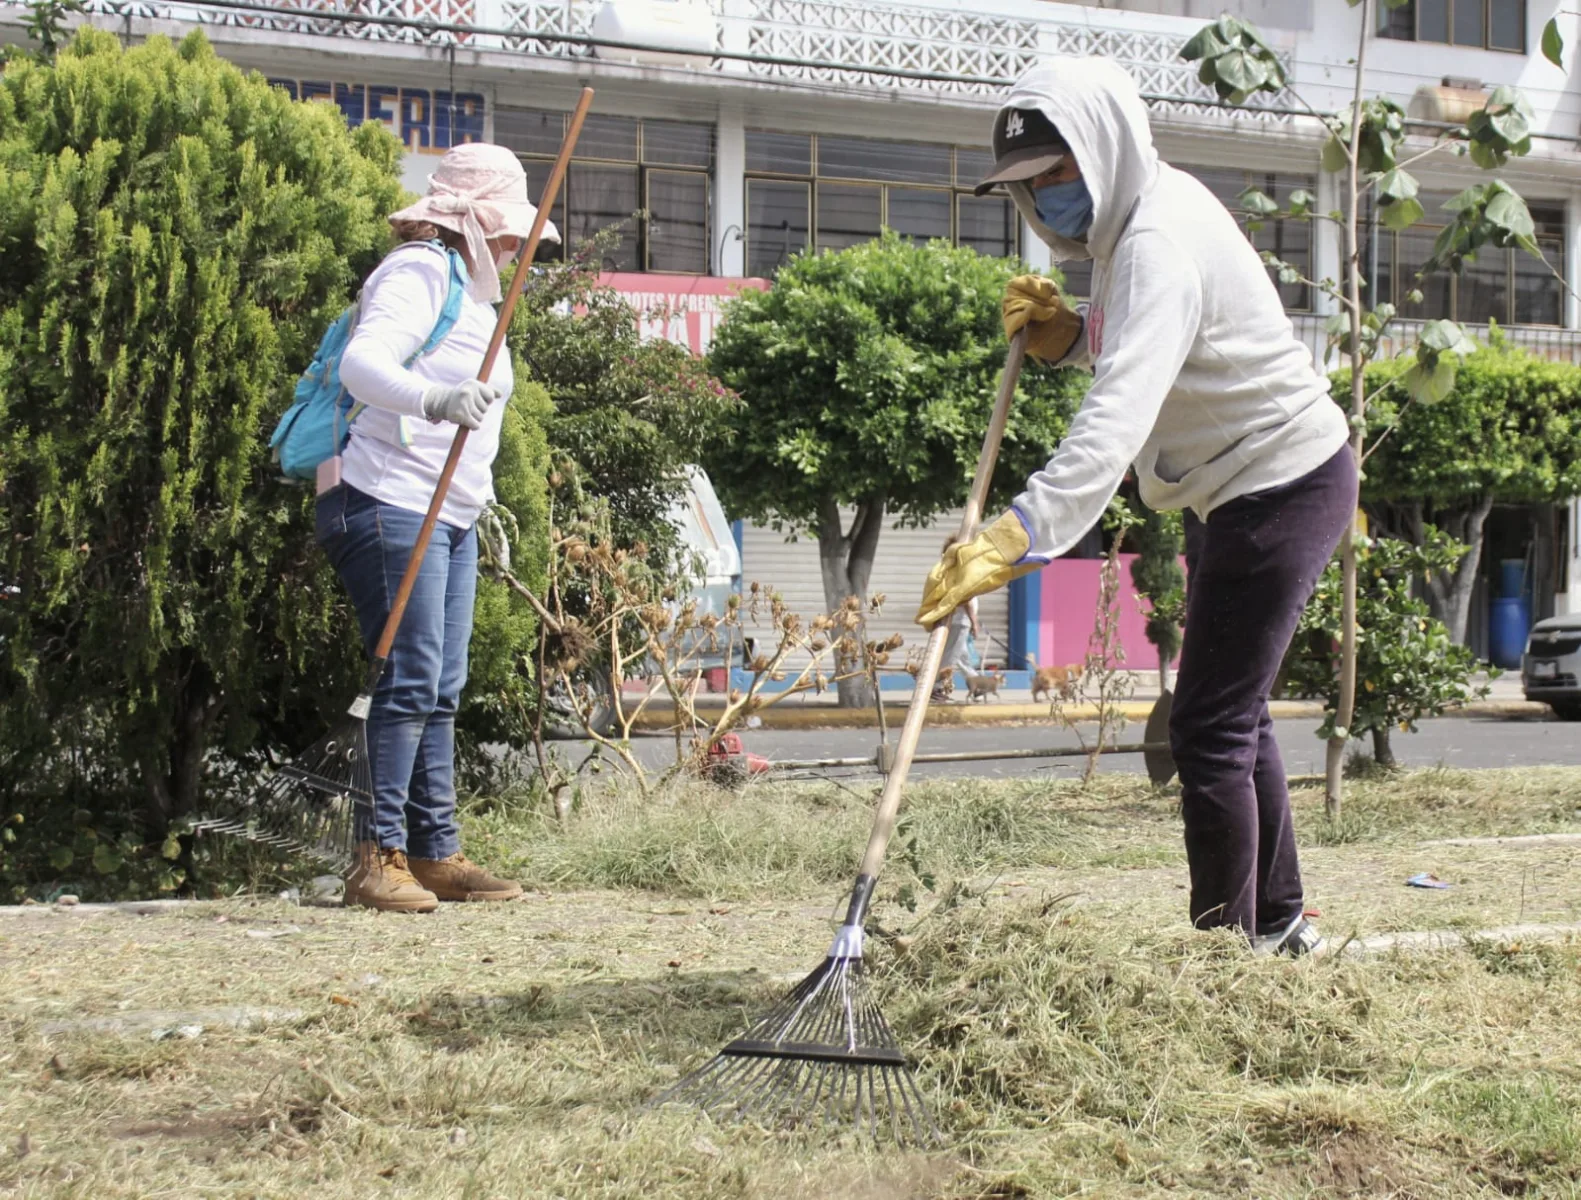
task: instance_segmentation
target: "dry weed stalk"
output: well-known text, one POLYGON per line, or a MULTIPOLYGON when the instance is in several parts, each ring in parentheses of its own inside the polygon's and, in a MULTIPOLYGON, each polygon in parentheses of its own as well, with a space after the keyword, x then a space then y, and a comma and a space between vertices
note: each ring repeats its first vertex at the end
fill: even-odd
MULTIPOLYGON (((566 530, 552 531, 548 609, 557 628, 545 628, 539 664, 544 689, 562 689, 593 752, 613 757, 645 796, 684 770, 701 770, 715 744, 753 716, 793 696, 819 691, 882 667, 900 644, 899 636, 871 645, 865 641, 865 614, 860 600, 852 596, 837 611, 808 619, 790 610, 779 592, 754 581, 744 594, 729 595, 722 613, 702 611, 691 591, 698 565, 681 563, 668 572, 653 569, 644 545, 621 550, 612 537, 608 509, 596 509, 566 530), (632 749, 632 733, 647 712, 662 700, 673 708, 674 760, 658 771, 644 765, 632 749), (698 707, 708 660, 722 658, 726 664, 743 663, 747 685, 730 687, 721 707, 698 707), (606 673, 613 706, 612 730, 597 718, 604 690, 589 684, 589 673, 606 673), (641 693, 628 697, 625 685, 638 678, 647 682, 641 693), (769 683, 785 685, 769 693, 769 683)), ((540 746, 540 764, 549 762, 540 746)))
POLYGON ((1074 734, 1086 757, 1083 781, 1090 781, 1097 772, 1105 748, 1116 745, 1127 722, 1122 705, 1134 694, 1135 682, 1125 665, 1125 651, 1120 639, 1119 599, 1121 587, 1120 555, 1128 519, 1122 516, 1100 573, 1100 585, 1094 625, 1078 679, 1059 689, 1050 705, 1054 720, 1074 734), (1085 721, 1072 708, 1093 709, 1093 716, 1085 721), (1083 727, 1095 725, 1091 741, 1083 727))

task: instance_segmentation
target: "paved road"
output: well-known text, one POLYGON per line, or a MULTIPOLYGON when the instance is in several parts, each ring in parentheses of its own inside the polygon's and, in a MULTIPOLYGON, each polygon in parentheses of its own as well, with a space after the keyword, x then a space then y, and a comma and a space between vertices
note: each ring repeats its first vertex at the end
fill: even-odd
MULTIPOLYGON (((1564 723, 1550 718, 1483 718, 1464 717, 1424 721, 1418 734, 1395 734, 1395 753, 1402 765, 1419 767, 1441 765, 1469 768, 1557 765, 1581 766, 1581 723, 1564 723)), ((748 749, 775 760, 871 756, 878 740, 875 730, 756 730, 743 734, 748 749)), ((1074 738, 1049 729, 970 727, 926 731, 922 743, 922 752, 952 752, 1077 745, 1074 738)), ((1047 774, 1064 777, 1080 772, 1079 758, 917 764, 913 775, 1011 777, 1047 774)), ((1276 721, 1276 732, 1290 775, 1316 774, 1323 770, 1324 745, 1314 736, 1315 722, 1308 720, 1276 721)), ((644 758, 657 763, 670 751, 669 739, 647 737, 640 746, 644 758)), ((1143 771, 1140 755, 1115 755, 1105 763, 1106 771, 1143 771)), ((1141 725, 1132 725, 1121 737, 1128 742, 1141 740, 1141 725)), ((892 729, 891 742, 899 735, 892 729)))

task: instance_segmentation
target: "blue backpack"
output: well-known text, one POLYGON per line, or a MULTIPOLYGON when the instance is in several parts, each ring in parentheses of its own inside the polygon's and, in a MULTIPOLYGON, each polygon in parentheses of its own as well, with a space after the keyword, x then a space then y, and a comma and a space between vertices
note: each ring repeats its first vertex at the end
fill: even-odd
MULTIPOLYGON (((351 424, 366 406, 353 400, 340 382, 339 368, 342 356, 353 335, 360 310, 360 293, 357 301, 343 311, 324 333, 312 362, 296 383, 293 402, 280 420, 270 440, 274 458, 286 478, 313 482, 320 464, 340 454, 349 438, 351 424)), ((405 362, 406 366, 436 349, 454 327, 459 317, 468 277, 463 259, 456 250, 447 250, 450 266, 448 293, 436 325, 425 343, 405 362)), ((429 243, 444 250, 442 242, 429 243)))

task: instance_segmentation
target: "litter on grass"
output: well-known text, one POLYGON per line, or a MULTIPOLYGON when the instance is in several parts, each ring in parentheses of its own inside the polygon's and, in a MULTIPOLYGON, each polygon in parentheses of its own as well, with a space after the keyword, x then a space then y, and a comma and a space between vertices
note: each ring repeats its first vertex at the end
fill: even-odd
POLYGON ((1418 888, 1437 890, 1446 890, 1452 887, 1453 885, 1438 878, 1434 873, 1420 873, 1409 878, 1406 882, 1406 886, 1418 888))

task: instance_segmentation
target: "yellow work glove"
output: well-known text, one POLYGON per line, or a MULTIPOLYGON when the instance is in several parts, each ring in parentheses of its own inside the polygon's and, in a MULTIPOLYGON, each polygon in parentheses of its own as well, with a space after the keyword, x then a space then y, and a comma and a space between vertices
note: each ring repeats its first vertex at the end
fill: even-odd
POLYGON ((1012 580, 1040 568, 1042 563, 1019 563, 1029 550, 1029 538, 1015 511, 1007 511, 970 541, 951 546, 929 573, 922 603, 914 620, 930 631, 972 597, 997 589, 1012 580))
POLYGON ((1030 274, 1015 277, 1009 282, 1002 303, 1003 326, 1009 338, 1024 327, 1028 328, 1027 353, 1050 363, 1061 361, 1067 356, 1082 332, 1083 318, 1066 304, 1053 280, 1030 274))

